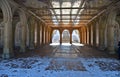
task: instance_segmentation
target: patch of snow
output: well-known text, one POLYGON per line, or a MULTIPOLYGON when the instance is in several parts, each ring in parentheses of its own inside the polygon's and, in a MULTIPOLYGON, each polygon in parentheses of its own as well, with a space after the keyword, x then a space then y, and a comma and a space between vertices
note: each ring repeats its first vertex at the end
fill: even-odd
MULTIPOLYGON (((86 71, 82 71, 66 70, 46 70, 46 69, 50 64, 53 59, 54 58, 46 58, 35 57, 31 57, 27 58, 22 58, 6 60, 0 60, 0 77, 4 76, 2 75, 7 75, 9 77, 120 77, 120 70, 119 72, 120 66, 117 67, 119 67, 118 70, 113 71, 109 70, 109 69, 105 71, 105 70, 100 69, 100 67, 98 63, 95 62, 102 62, 100 61, 107 63, 111 62, 120 64, 120 61, 116 60, 117 59, 101 58, 81 58, 67 59, 55 58, 55 60, 59 61, 59 60, 75 62, 80 61, 83 65, 85 67, 86 71), (27 66, 30 66, 28 69, 27 66), (22 67, 23 66, 25 67, 22 67)), ((63 67, 62 69, 64 69, 63 67)))

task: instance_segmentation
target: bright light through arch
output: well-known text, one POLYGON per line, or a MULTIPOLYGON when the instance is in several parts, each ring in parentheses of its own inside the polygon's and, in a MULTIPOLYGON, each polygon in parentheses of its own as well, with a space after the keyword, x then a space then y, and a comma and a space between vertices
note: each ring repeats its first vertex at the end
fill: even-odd
POLYGON ((59 43, 60 41, 60 35, 59 30, 54 30, 52 34, 52 43, 59 43))

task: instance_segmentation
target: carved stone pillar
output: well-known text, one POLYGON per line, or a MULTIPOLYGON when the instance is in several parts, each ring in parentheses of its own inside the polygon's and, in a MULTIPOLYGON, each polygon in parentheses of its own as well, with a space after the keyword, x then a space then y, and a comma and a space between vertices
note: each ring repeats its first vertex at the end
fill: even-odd
POLYGON ((93 28, 93 46, 96 47, 96 25, 94 23, 93 28))
POLYGON ((21 52, 25 52, 26 48, 26 31, 24 30, 26 30, 25 26, 27 25, 22 25, 22 32, 21 43, 20 48, 21 46, 20 51, 21 52))
POLYGON ((40 45, 42 45, 42 22, 40 25, 40 45))
POLYGON ((90 26, 91 30, 91 44, 93 47, 93 25, 90 26))
POLYGON ((41 46, 40 45, 40 23, 41 22, 37 21, 37 47, 41 46))
POLYGON ((87 39, 87 44, 89 44, 89 28, 87 26, 87 38, 86 41, 87 39))
POLYGON ((62 44, 62 32, 60 30, 60 44, 62 44))
POLYGON ((114 27, 113 26, 109 26, 108 29, 109 33, 108 31, 108 49, 110 54, 114 54, 115 53, 114 44, 114 27))
POLYGON ((99 28, 99 46, 101 50, 104 50, 105 45, 104 44, 104 33, 105 35, 104 30, 103 28, 99 28))
POLYGON ((72 33, 70 33, 70 44, 72 44, 72 33))
POLYGON ((82 28, 80 33, 81 35, 81 43, 83 43, 83 29, 82 28))
POLYGON ((45 40, 46 40, 45 44, 48 44, 48 27, 44 28, 46 29, 45 33, 46 32, 45 34, 46 38, 45 40))
POLYGON ((20 23, 22 24, 20 24, 22 28, 22 32, 21 43, 20 48, 21 46, 20 51, 21 52, 25 52, 26 48, 26 34, 27 28, 26 30, 27 22, 27 21, 25 13, 23 10, 20 10, 19 14, 20 12, 20 23))
POLYGON ((115 42, 114 37, 115 39, 114 32, 115 34, 114 30, 114 26, 117 24, 115 24, 116 18, 117 13, 116 8, 112 7, 114 8, 111 8, 111 9, 108 16, 108 21, 107 19, 108 23, 108 27, 107 25, 108 32, 107 30, 108 33, 107 34, 108 39, 106 40, 108 40, 107 44, 108 42, 107 46, 108 44, 107 49, 108 49, 110 54, 115 54, 115 44, 114 46, 115 42))
POLYGON ((44 44, 46 44, 46 27, 44 27, 44 44))
POLYGON ((83 27, 82 38, 83 36, 82 41, 83 39, 83 44, 85 44, 85 31, 83 27))
POLYGON ((28 26, 30 26, 29 33, 30 31, 29 35, 30 39, 29 42, 30 40, 29 44, 30 43, 29 47, 30 49, 34 49, 35 44, 34 46, 34 38, 35 40, 34 35, 35 37, 34 33, 35 29, 34 22, 35 24, 34 18, 31 17, 31 21, 28 23, 32 23, 28 26))
POLYGON ((82 43, 82 30, 80 28, 80 43, 82 43))
POLYGON ((14 53, 13 52, 13 48, 12 44, 13 46, 12 41, 12 26, 11 22, 7 22, 6 24, 5 22, 4 35, 4 44, 3 53, 2 57, 4 58, 8 58, 13 57, 14 53))
POLYGON ((14 53, 13 52, 13 48, 12 44, 13 46, 12 42, 13 44, 12 39, 12 13, 11 8, 8 2, 8 0, 1 0, 0 3, 1 6, 0 6, 2 10, 3 14, 3 17, 4 21, 3 19, 4 25, 4 44, 3 53, 2 57, 4 58, 8 58, 13 57, 14 53))
POLYGON ((50 43, 52 43, 52 31, 50 31, 50 43))
POLYGON ((91 24, 89 27, 89 45, 91 45, 91 24))
POLYGON ((44 35, 44 25, 42 25, 42 44, 44 44, 44 38, 45 40, 44 35))

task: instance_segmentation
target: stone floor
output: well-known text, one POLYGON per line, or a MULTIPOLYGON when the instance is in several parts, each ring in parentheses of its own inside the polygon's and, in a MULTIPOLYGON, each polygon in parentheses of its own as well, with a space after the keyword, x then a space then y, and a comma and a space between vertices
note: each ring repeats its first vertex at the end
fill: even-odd
POLYGON ((37 56, 42 57, 55 57, 70 58, 82 58, 80 57, 85 58, 116 58, 117 60, 117 56, 116 54, 114 55, 107 54, 107 51, 103 51, 99 50, 96 48, 95 48, 88 46, 84 45, 86 46, 79 46, 73 45, 67 44, 69 45, 64 44, 66 45, 49 45, 39 46, 41 47, 34 49, 36 50, 28 50, 24 53, 19 53, 19 50, 15 50, 15 56, 16 58, 27 57, 37 56))
POLYGON ((68 44, 70 45, 45 45, 35 49, 36 50, 27 50, 27 52, 23 53, 19 53, 18 54, 17 49, 15 54, 16 56, 16 57, 12 59, 4 60, 0 58, 0 77, 38 77, 79 77, 77 76, 82 77, 120 77, 120 61, 118 60, 117 59, 117 55, 110 55, 105 52, 107 51, 102 51, 95 48, 89 47, 91 46, 77 45, 72 45, 68 44), (99 74, 100 73, 102 74, 99 74))

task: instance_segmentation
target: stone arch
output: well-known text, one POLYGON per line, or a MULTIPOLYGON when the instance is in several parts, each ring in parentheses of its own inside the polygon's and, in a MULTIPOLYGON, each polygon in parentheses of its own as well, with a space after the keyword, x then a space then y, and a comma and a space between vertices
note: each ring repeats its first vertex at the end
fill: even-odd
POLYGON ((2 8, 3 15, 3 19, 4 23, 7 22, 13 21, 12 20, 12 12, 9 2, 8 4, 8 0, 1 0, 0 5, 1 10, 2 8))
POLYGON ((108 19, 107 19, 107 48, 109 51, 110 54, 114 54, 117 47, 117 42, 119 41, 117 40, 118 37, 117 34, 119 30, 118 29, 119 29, 119 24, 116 22, 116 17, 117 17, 117 11, 115 7, 114 7, 110 10, 110 13, 108 14, 108 19), (118 28, 118 29, 117 29, 118 28))
MULTIPOLYGON (((20 47, 21 48, 21 52, 24 52, 27 45, 28 47, 29 43, 29 29, 27 23, 27 18, 25 13, 24 10, 17 8, 14 10, 13 16, 14 18, 14 14, 18 14, 18 18, 19 17, 17 21, 15 21, 15 24, 17 25, 13 26, 14 32, 13 31, 14 37, 13 38, 14 40, 12 41, 16 40, 18 41, 15 41, 15 46, 20 47), (19 36, 19 40, 18 38, 19 36), (20 35, 17 35, 18 34, 20 35), (23 44, 24 44, 24 45, 23 46, 23 44)), ((13 20, 13 22, 14 22, 14 21, 13 20)))
POLYGON ((13 56, 13 52, 12 43, 12 12, 11 7, 8 1, 9 0, 1 0, 0 3, 0 7, 2 10, 3 14, 3 18, 4 32, 4 44, 3 53, 2 57, 5 58, 9 58, 13 56))
POLYGON ((74 28, 76 29, 72 29, 72 33, 74 30, 78 30, 79 32, 80 34, 80 32, 79 28, 74 28))
POLYGON ((78 29, 74 29, 72 32, 72 43, 80 43, 80 34, 78 29))
POLYGON ((16 44, 16 46, 19 46, 20 47, 20 50, 21 52, 24 52, 26 47, 28 45, 29 39, 28 37, 29 37, 29 29, 27 24, 27 18, 25 13, 24 10, 21 9, 17 9, 14 11, 14 13, 18 13, 18 16, 19 16, 19 21, 17 23, 15 27, 15 36, 14 37, 16 41, 15 41, 16 43, 15 44, 16 44), (17 34, 19 34, 17 35, 17 34), (19 35, 19 36, 18 36, 19 35), (19 39, 18 39, 19 38, 19 39))
POLYGON ((55 30, 58 30, 60 34, 60 30, 58 29, 52 29, 51 31, 51 35, 55 30))
POLYGON ((13 17, 12 18, 12 30, 13 38, 12 36, 13 41, 11 42, 13 42, 13 46, 14 48, 18 48, 20 42, 18 41, 18 37, 22 36, 20 35, 21 36, 16 35, 18 34, 18 31, 20 31, 18 26, 18 22, 20 26, 20 22, 18 21, 20 21, 18 9, 16 8, 12 8, 13 17), (16 29, 17 26, 17 31, 16 29), (16 36, 17 36, 17 37, 16 38, 16 36), (18 42, 19 42, 19 43, 18 44, 18 42))
POLYGON ((26 47, 27 43, 26 45, 27 38, 27 34, 29 37, 28 27, 27 23, 27 19, 25 11, 21 9, 19 9, 20 13, 19 11, 20 19, 20 21, 22 29, 21 43, 21 52, 25 52, 26 47))
POLYGON ((70 43, 70 34, 69 29, 64 29, 62 33, 62 42, 65 43, 70 43))
POLYGON ((60 43, 60 31, 58 29, 54 29, 52 32, 52 37, 51 35, 52 39, 52 43, 60 43))
POLYGON ((21 26, 19 21, 16 25, 15 34, 15 46, 20 47, 20 43, 21 31, 21 29, 22 31, 21 26))

